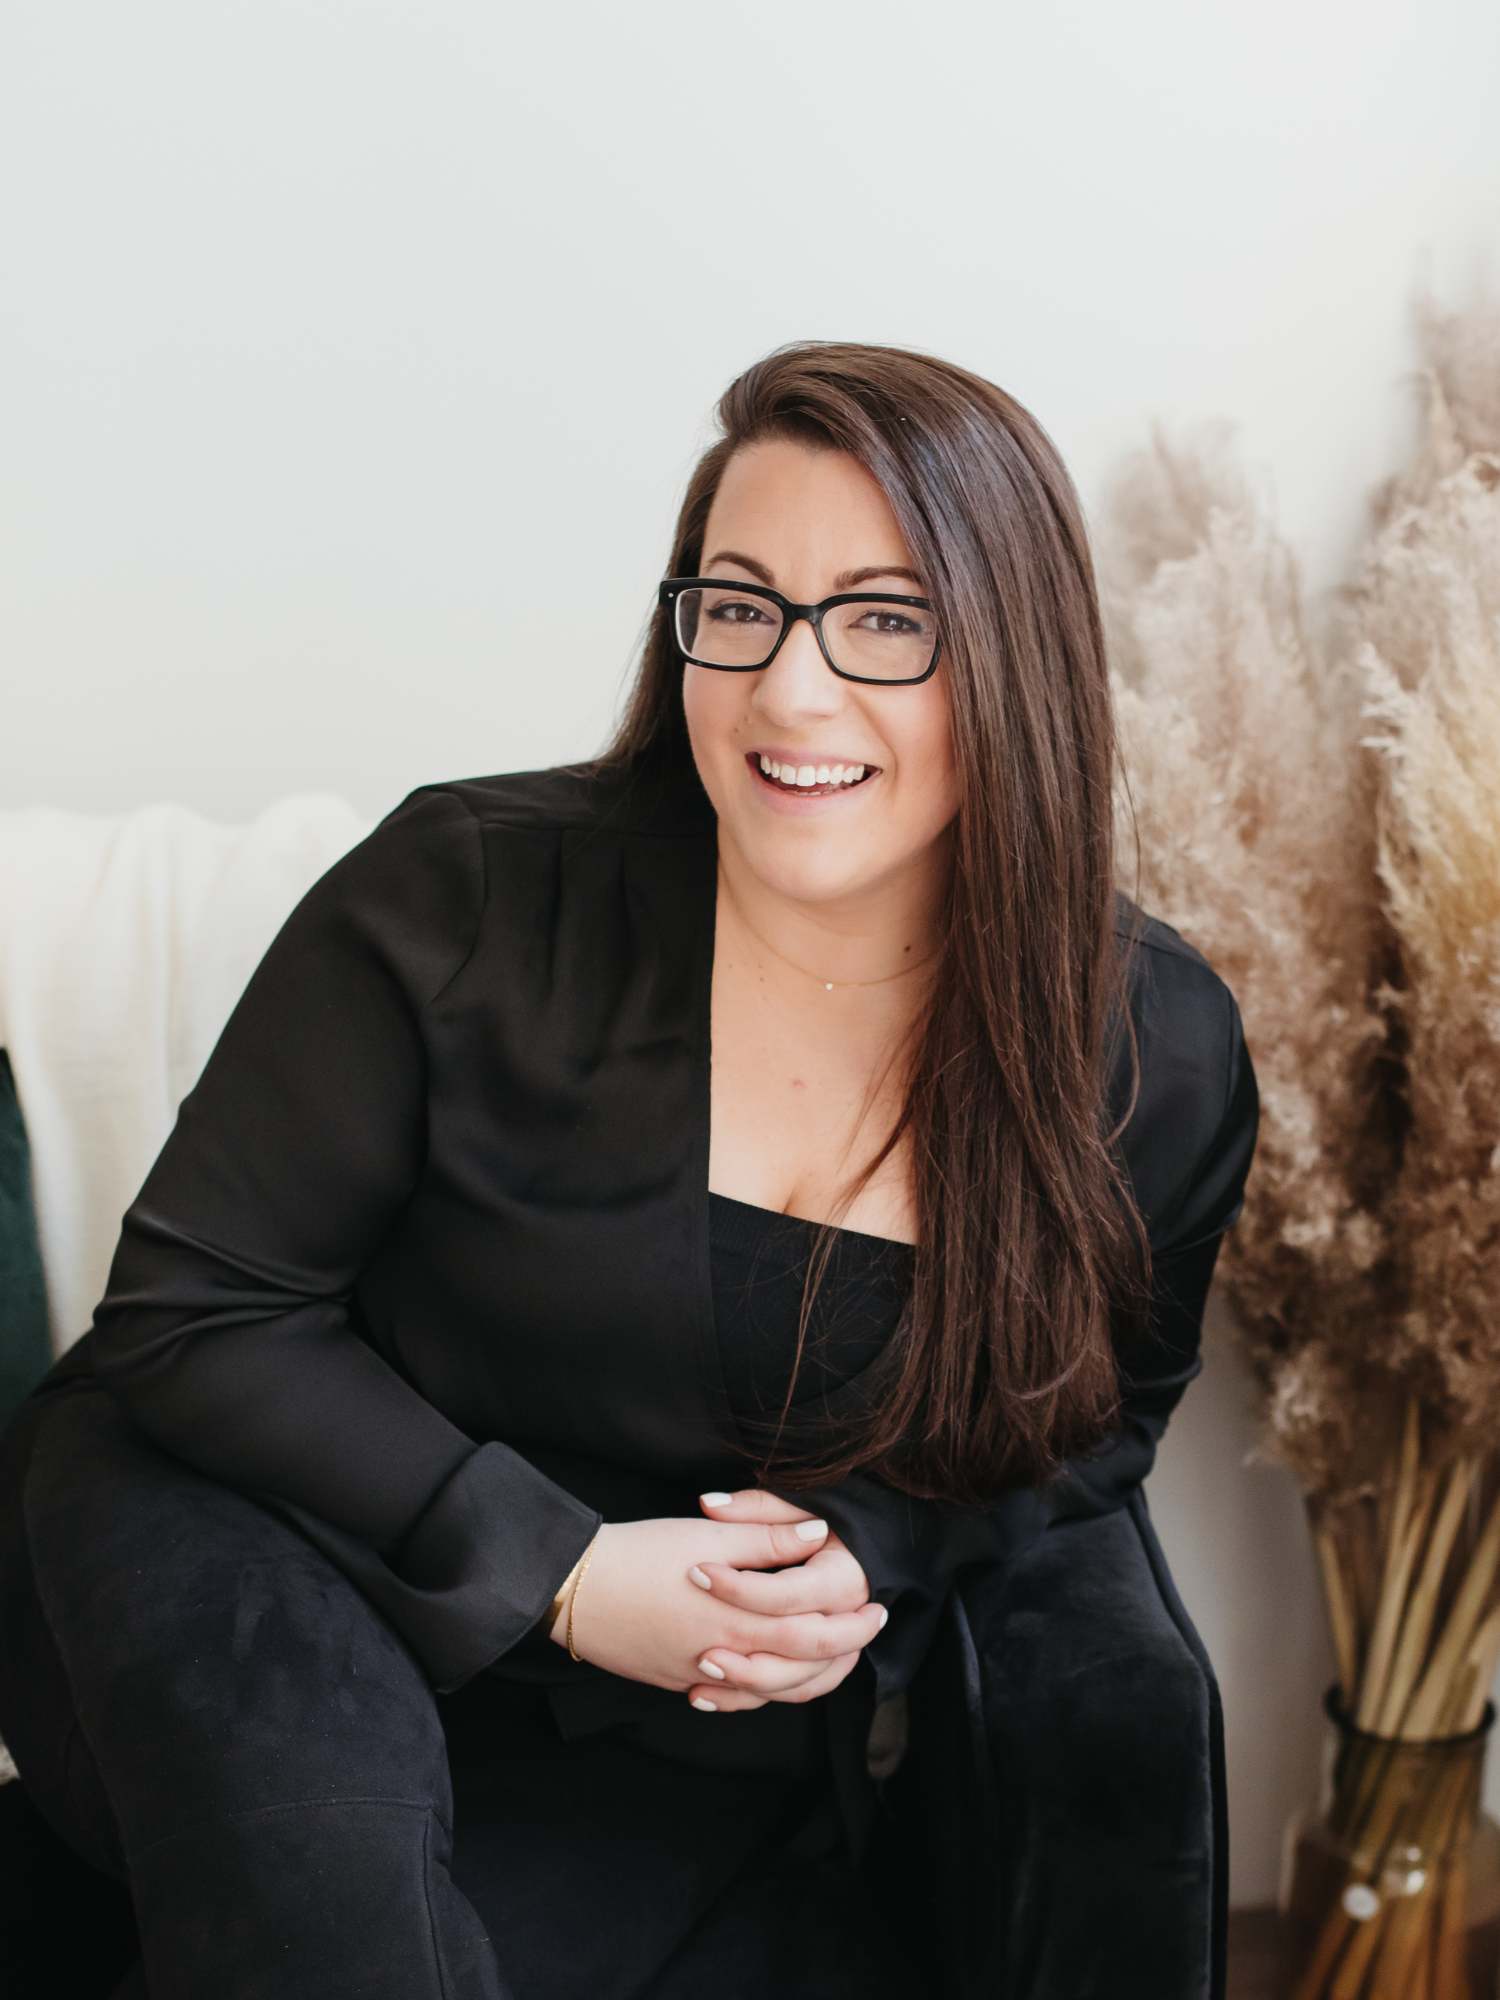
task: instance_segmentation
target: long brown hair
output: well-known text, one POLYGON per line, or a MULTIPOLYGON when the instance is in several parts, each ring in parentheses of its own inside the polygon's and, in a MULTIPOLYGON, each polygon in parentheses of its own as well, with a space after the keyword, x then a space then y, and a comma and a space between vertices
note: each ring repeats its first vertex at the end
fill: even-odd
MULTIPOLYGON (((1113 1037, 1128 1033, 1138 1088, 1138 1059, 1125 996, 1134 937, 1116 899, 1113 803, 1117 742, 1094 573, 1078 496, 1055 446, 1029 411, 993 383, 922 351, 844 342, 796 342, 774 350, 731 382, 716 408, 721 433, 692 470, 663 574, 700 574, 707 514, 728 461, 740 448, 769 437, 851 454, 881 485, 923 578, 941 630, 960 790, 936 979, 900 1050, 905 1093, 898 1118, 815 1239, 797 1344, 801 1360, 814 1296, 848 1206, 909 1130, 918 1236, 907 1306, 872 1375, 859 1421, 800 1457, 757 1456, 757 1482, 803 1491, 864 1468, 914 1496, 980 1505, 1019 1483, 1042 1483, 1064 1459, 1102 1442, 1120 1405, 1113 1329, 1146 1327, 1150 1246, 1114 1144, 1130 1110, 1106 1130, 1113 1037)), ((693 766, 669 613, 657 610, 613 741, 578 772, 693 766)), ((792 1429, 790 1384, 776 1431, 792 1429)))

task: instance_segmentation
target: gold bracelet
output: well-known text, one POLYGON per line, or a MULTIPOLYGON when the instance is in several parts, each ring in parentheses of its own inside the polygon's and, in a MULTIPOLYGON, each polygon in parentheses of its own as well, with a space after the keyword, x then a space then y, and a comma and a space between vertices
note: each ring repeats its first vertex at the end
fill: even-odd
POLYGON ((597 1538, 597 1534, 583 1554, 577 1580, 568 1598, 567 1643, 570 1657, 576 1661, 582 1657, 575 1649, 573 1638, 574 1608, 578 1591, 592 1555, 597 1538))
POLYGON ((551 1634, 582 1565, 584 1556, 580 1555, 555 1593, 545 1623, 547 1633, 551 1634))

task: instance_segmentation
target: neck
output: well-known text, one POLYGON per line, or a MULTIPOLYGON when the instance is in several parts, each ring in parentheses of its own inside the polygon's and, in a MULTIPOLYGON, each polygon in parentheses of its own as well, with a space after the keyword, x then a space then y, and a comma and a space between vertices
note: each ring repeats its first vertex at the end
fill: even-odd
POLYGON ((815 981, 850 987, 881 985, 891 1001, 922 983, 918 968, 930 972, 938 950, 942 855, 935 855, 898 875, 865 885, 844 895, 816 899, 791 895, 757 875, 731 840, 720 840, 718 857, 719 910, 759 957, 775 959, 778 977, 812 986, 815 981))

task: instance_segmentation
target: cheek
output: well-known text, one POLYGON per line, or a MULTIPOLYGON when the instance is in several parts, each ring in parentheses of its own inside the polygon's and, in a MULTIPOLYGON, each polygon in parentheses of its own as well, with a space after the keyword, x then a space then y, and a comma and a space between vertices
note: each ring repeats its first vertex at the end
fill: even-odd
POLYGON ((930 698, 915 704, 899 732, 892 732, 902 778, 913 781, 930 802, 934 812, 951 813, 956 807, 956 775, 949 708, 942 690, 933 690, 930 698))
POLYGON ((685 666, 682 671, 681 694, 684 715, 689 734, 695 738, 701 728, 698 677, 694 675, 690 667, 685 666))
POLYGON ((682 692, 683 713, 691 750, 701 778, 706 784, 712 755, 712 722, 703 699, 702 676, 695 675, 691 666, 684 669, 682 692))
POLYGON ((685 722, 699 757, 705 758, 715 753, 715 737, 720 737, 731 724, 737 711, 737 677, 687 665, 684 669, 682 696, 685 722))
POLYGON ((738 751, 733 747, 740 720, 739 693, 736 676, 706 671, 687 665, 682 690, 684 720, 692 756, 701 782, 716 810, 723 811, 734 796, 738 751))
POLYGON ((919 846, 937 839, 956 817, 959 807, 957 775, 946 718, 942 718, 912 746, 912 755, 901 759, 897 817, 908 841, 919 846))

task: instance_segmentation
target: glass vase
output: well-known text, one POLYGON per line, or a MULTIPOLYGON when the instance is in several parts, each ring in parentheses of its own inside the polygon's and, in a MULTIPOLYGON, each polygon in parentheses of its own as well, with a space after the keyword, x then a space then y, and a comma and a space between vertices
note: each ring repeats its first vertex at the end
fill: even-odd
POLYGON ((1500 1991, 1500 1827, 1480 1804, 1485 1753, 1497 1708, 1487 1700, 1480 1724, 1462 1735, 1408 1741, 1359 1729, 1343 1707, 1337 1682, 1324 1693, 1323 1709, 1330 1722, 1319 1802, 1295 1815, 1286 1830, 1278 1904, 1281 2000, 1495 2000, 1500 1991))

